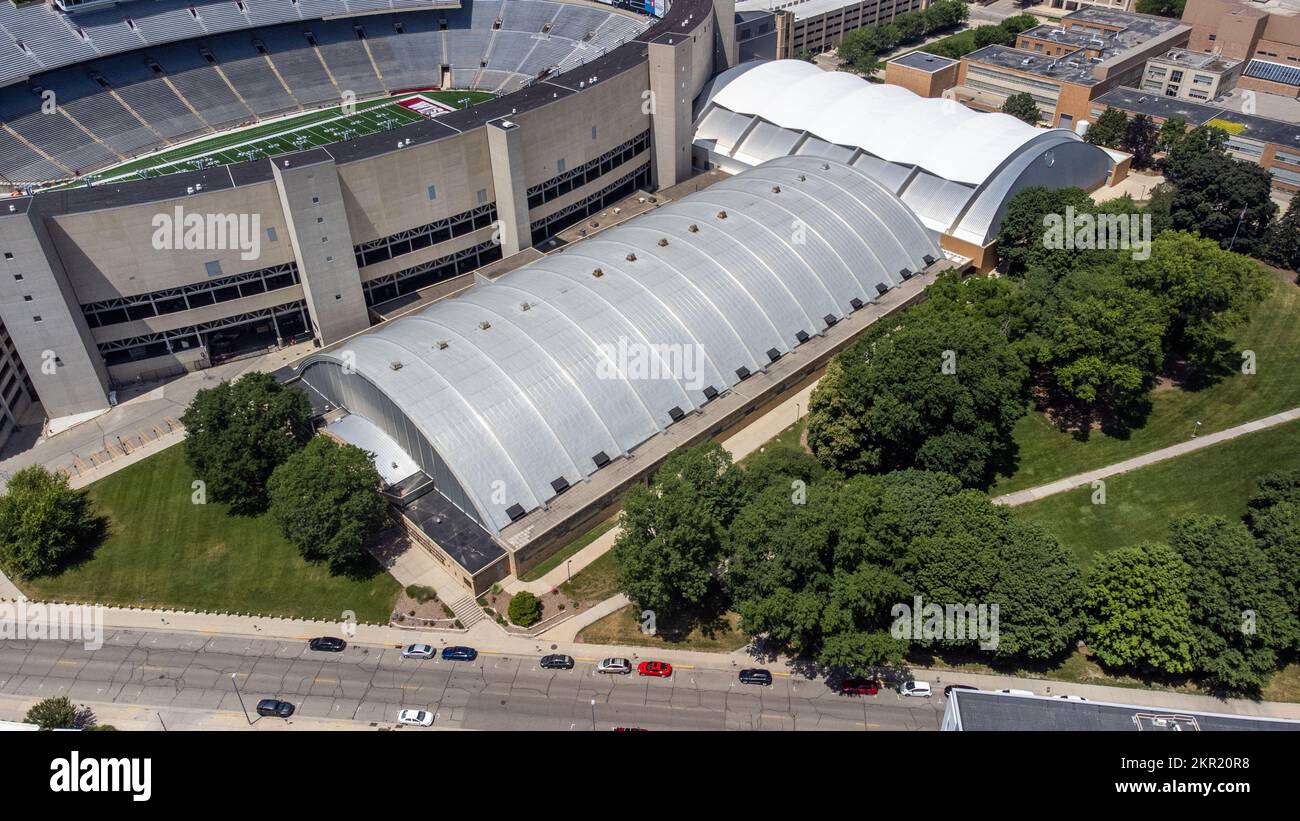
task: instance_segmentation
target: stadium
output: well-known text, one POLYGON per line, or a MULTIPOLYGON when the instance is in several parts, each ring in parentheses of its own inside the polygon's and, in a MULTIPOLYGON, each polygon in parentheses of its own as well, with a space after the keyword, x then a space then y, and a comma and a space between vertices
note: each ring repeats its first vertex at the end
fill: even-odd
POLYGON ((986 267, 1006 199, 1028 185, 1100 187, 1115 170, 1115 159, 1067 131, 1042 129, 790 60, 738 64, 732 1, 688 0, 632 8, 579 0, 70 0, 0 6, 0 177, 10 195, 0 210, 0 395, 11 427, 19 401, 37 402, 53 428, 77 424, 112 405, 113 392, 303 340, 320 347, 285 378, 303 383, 335 435, 369 449, 409 529, 474 591, 539 561, 653 470, 673 447, 718 435, 808 378, 867 325, 913 300, 943 267, 986 267), (616 361, 631 341, 661 366, 672 351, 692 356, 693 371, 640 380, 616 361))

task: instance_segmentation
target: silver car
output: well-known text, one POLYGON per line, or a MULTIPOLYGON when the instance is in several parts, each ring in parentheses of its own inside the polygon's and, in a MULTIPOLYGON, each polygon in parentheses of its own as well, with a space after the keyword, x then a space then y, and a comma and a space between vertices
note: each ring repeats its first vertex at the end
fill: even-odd
POLYGON ((606 658, 599 662, 596 669, 598 673, 607 674, 630 674, 632 667, 630 660, 623 658, 606 658))
POLYGON ((411 644, 402 650, 401 654, 402 658, 429 659, 433 658, 435 654, 435 650, 431 645, 425 644, 411 644))

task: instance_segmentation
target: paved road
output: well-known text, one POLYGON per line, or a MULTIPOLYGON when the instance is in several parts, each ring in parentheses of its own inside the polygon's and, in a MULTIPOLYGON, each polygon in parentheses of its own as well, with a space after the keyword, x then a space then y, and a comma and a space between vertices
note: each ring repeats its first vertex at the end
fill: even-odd
POLYGON ((390 726, 400 707, 422 707, 436 713, 436 727, 446 729, 585 730, 630 726, 652 729, 807 730, 936 730, 942 717, 943 699, 903 700, 891 691, 864 698, 842 697, 821 682, 780 674, 770 689, 740 685, 731 671, 677 667, 671 680, 595 674, 593 660, 581 660, 573 671, 540 670, 537 657, 483 653, 475 663, 401 659, 398 650, 354 645, 341 654, 314 653, 298 642, 160 632, 115 630, 107 633, 103 648, 87 652, 78 641, 0 641, 0 705, 66 694, 76 703, 125 705, 152 708, 168 726, 193 724, 196 711, 223 714, 224 724, 234 730, 242 726, 241 707, 230 681, 234 672, 249 708, 260 698, 274 696, 294 702, 306 726, 319 726, 319 720, 390 726))

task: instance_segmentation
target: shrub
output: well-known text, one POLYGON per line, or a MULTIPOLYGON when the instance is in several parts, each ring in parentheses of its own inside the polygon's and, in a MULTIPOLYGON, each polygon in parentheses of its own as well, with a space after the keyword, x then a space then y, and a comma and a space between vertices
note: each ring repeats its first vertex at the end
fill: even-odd
POLYGON ((521 627, 530 627, 541 619, 541 604, 535 595, 527 591, 523 591, 513 596, 508 607, 508 614, 511 622, 521 627))

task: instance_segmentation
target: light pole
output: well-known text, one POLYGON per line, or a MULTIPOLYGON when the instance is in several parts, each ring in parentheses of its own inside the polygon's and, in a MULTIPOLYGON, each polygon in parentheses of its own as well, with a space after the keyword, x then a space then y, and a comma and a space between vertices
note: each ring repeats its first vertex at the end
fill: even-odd
POLYGON ((595 731, 596 729, 596 716, 595 711, 596 699, 592 697, 591 702, 592 718, 592 730, 595 731))
POLYGON ((250 726, 253 723, 249 715, 241 693, 238 687, 237 678, 237 673, 232 673, 231 676, 232 684, 239 700, 247 721, 250 726))
POLYGON ((566 560, 566 572, 567 580, 571 582, 571 559, 566 560))

